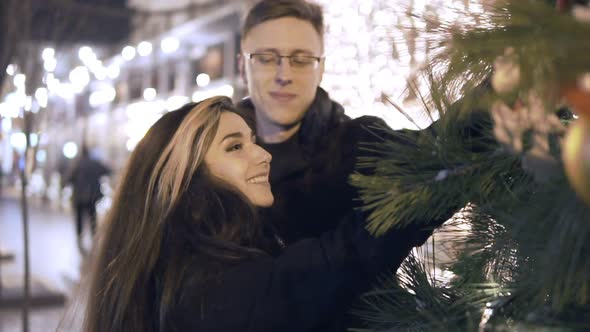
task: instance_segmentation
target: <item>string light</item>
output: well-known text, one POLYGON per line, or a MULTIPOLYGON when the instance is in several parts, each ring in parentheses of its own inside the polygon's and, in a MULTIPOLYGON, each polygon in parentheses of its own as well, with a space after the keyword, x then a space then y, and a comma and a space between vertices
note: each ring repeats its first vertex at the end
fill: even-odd
POLYGON ((141 56, 147 56, 151 54, 153 48, 151 43, 146 41, 143 41, 139 43, 137 47, 137 53, 141 56))
POLYGON ((16 66, 12 64, 9 64, 6 69, 6 73, 10 76, 16 75, 15 74, 16 70, 16 66))
POLYGON ((136 51, 134 47, 130 46, 125 46, 122 50, 121 54, 124 60, 128 61, 132 60, 135 56, 136 55, 136 51))
POLYGON ((168 54, 175 52, 179 47, 180 43, 178 39, 174 37, 167 37, 162 40, 162 41, 160 46, 163 53, 168 54))
POLYGON ((478 0, 453 1, 453 8, 449 11, 447 2, 429 2, 420 0, 340 0, 336 2, 329 0, 316 0, 324 9, 326 28, 325 40, 326 62, 322 85, 336 101, 342 103, 348 115, 355 117, 363 115, 373 115, 381 117, 394 129, 405 127, 417 129, 414 125, 388 103, 383 101, 382 95, 387 96, 404 108, 422 128, 426 126, 432 121, 422 111, 423 107, 418 100, 408 93, 408 81, 414 80, 417 71, 428 58, 428 47, 425 36, 420 35, 419 31, 424 31, 426 27, 424 21, 415 17, 427 16, 436 20, 465 22, 465 18, 459 15, 463 11, 475 9, 482 12, 482 7, 478 0))

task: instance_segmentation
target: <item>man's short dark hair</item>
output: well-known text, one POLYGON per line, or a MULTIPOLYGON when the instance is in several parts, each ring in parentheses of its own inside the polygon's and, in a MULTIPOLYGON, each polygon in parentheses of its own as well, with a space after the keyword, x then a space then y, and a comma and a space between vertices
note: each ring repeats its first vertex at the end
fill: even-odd
POLYGON ((251 29, 258 25, 267 21, 287 17, 292 17, 309 22, 320 36, 323 40, 324 26, 322 9, 320 5, 303 0, 262 0, 253 6, 249 11, 244 22, 242 29, 242 39, 244 39, 251 29))

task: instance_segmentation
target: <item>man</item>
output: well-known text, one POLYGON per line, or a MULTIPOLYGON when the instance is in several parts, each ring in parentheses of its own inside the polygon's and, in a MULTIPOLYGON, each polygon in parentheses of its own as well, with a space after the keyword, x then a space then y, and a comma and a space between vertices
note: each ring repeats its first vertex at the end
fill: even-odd
MULTIPOLYGON (((363 151, 359 149, 359 142, 374 142, 378 137, 369 131, 377 127, 388 128, 380 118, 366 116, 352 120, 345 115, 341 105, 331 100, 326 92, 319 87, 324 70, 323 16, 320 6, 303 0, 262 0, 249 11, 242 30, 241 51, 238 57, 240 73, 248 89, 249 97, 240 102, 238 106, 244 112, 254 116, 258 143, 273 155, 270 179, 275 199, 274 206, 263 212, 263 216, 271 221, 280 240, 286 245, 305 238, 318 236, 322 233, 335 227, 341 219, 362 204, 355 189, 349 183, 348 178, 355 169, 355 163, 363 151)), ((315 330, 322 331, 343 331, 353 323, 347 320, 347 312, 363 290, 367 290, 371 283, 354 270, 342 278, 355 278, 359 287, 341 296, 341 306, 325 314, 325 321, 315 330)), ((413 246, 422 244, 431 232, 412 232, 408 237, 408 243, 400 245, 400 254, 407 255, 413 246)))
POLYGON ((331 100, 326 92, 319 87, 324 70, 323 17, 322 10, 318 5, 301 0, 263 0, 254 6, 247 16, 242 32, 241 52, 238 57, 241 76, 246 84, 250 97, 239 103, 239 107, 255 116, 258 142, 273 155, 270 179, 276 200, 274 206, 266 212, 285 244, 304 238, 317 235, 334 227, 340 218, 349 213, 359 201, 353 201, 356 196, 355 191, 348 183, 348 177, 354 169, 359 141, 375 140, 364 127, 384 125, 381 119, 373 117, 365 117, 353 120, 346 116, 341 105, 331 100))

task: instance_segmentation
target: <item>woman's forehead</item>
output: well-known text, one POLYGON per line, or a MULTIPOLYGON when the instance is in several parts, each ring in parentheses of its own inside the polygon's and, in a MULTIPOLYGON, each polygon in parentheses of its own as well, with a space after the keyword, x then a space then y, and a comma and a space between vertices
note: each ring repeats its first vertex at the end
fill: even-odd
POLYGON ((250 127, 246 124, 245 120, 239 115, 233 112, 223 112, 220 117, 219 123, 218 130, 216 134, 216 140, 222 140, 226 136, 235 133, 240 133, 248 138, 252 133, 250 127))

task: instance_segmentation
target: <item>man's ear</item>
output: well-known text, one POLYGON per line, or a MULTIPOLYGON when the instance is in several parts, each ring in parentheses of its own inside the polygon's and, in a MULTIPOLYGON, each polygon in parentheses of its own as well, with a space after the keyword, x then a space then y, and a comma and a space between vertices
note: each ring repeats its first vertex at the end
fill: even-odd
POLYGON ((243 82, 247 85, 247 79, 245 67, 245 59, 242 53, 239 53, 236 55, 238 63, 238 68, 239 74, 243 82))

